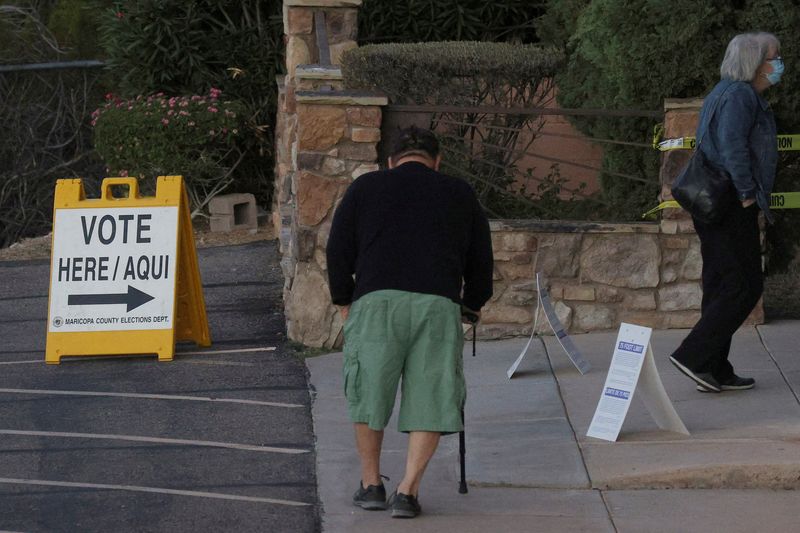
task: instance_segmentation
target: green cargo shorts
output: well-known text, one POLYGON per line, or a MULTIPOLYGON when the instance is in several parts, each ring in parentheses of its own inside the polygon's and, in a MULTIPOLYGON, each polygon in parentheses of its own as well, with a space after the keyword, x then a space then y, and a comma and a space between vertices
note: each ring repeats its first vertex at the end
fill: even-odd
POLYGON ((426 431, 449 433, 461 431, 464 427, 461 414, 466 392, 462 360, 463 342, 460 306, 448 299, 440 296, 393 290, 382 290, 366 294, 352 304, 344 329, 344 388, 351 420, 356 423, 364 423, 374 430, 384 430, 392 414, 399 381, 402 375, 401 402, 398 423, 399 432, 426 431))

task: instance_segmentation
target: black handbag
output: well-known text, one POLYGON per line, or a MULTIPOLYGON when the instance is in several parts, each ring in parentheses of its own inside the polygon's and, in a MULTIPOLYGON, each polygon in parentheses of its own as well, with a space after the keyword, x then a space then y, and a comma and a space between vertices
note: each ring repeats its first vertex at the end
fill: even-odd
MULTIPOLYGON (((711 224, 719 222, 736 200, 736 196, 731 177, 727 172, 714 166, 700 148, 702 139, 698 139, 695 151, 687 165, 673 183, 671 190, 672 196, 680 205, 684 209, 697 219, 704 223, 711 224)), ((725 92, 717 100, 708 119, 709 126, 717 107, 725 92)))
POLYGON ((735 201, 736 197, 731 178, 727 173, 716 168, 700 149, 699 145, 688 164, 672 185, 671 192, 673 197, 680 205, 684 209, 697 219, 704 223, 711 224, 719 222, 735 201))

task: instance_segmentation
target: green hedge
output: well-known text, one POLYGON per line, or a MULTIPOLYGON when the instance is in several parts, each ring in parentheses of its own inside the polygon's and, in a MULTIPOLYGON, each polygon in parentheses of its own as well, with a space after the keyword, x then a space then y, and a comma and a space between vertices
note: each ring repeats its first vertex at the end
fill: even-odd
POLYGON ((538 41, 534 24, 537 18, 543 13, 545 2, 526 0, 403 0, 365 0, 359 10, 359 43, 364 44, 390 42, 422 42, 455 40, 506 41, 526 43, 534 43, 538 41))
POLYGON ((545 80, 553 76, 563 62, 563 54, 553 48, 545 48, 535 45, 513 45, 505 43, 465 42, 442 42, 437 43, 389 44, 363 46, 346 53, 343 58, 342 71, 346 86, 353 89, 380 90, 387 94, 393 103, 427 103, 465 105, 473 105, 487 101, 502 105, 510 103, 511 99, 522 100, 545 80))

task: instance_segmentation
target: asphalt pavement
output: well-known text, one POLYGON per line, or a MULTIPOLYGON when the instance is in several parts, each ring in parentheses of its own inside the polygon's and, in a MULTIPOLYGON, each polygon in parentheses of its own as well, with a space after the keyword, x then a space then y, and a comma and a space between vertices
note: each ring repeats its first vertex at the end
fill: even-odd
POLYGON ((306 369, 286 342, 281 297, 283 283, 275 241, 199 250, 200 266, 213 344, 210 348, 198 349, 191 344, 179 344, 174 362, 158 362, 155 357, 64 358, 60 365, 44 365, 49 265, 47 261, 0 262, 0 423, 0 531, 29 532, 258 532, 311 532, 319 530, 314 443, 306 369))

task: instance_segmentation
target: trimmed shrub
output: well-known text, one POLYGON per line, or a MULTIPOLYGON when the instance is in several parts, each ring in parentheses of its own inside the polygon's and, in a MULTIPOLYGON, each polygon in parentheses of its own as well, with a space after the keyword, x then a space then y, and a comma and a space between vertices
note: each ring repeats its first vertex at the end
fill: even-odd
POLYGON ((383 42, 419 42, 461 40, 494 41, 508 41, 535 44, 538 40, 533 22, 544 10, 542 1, 518 0, 491 1, 481 0, 408 0, 400 2, 393 0, 364 0, 359 12, 359 40, 361 44, 383 42))
POLYGON ((393 103, 416 103, 466 105, 489 103, 498 105, 525 104, 545 97, 536 93, 555 73, 563 61, 563 55, 558 50, 532 45, 514 45, 502 43, 459 42, 369 45, 352 50, 344 54, 342 70, 347 88, 384 91, 393 103))
POLYGON ((110 176, 136 176, 140 179, 144 193, 154 194, 155 178, 160 175, 183 174, 195 213, 232 182, 232 175, 243 155, 238 149, 237 142, 242 126, 242 106, 237 102, 220 100, 220 90, 212 89, 208 95, 196 95, 189 97, 167 97, 163 93, 127 100, 108 94, 106 104, 92 113, 95 146, 99 154, 108 163, 110 176))

